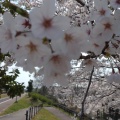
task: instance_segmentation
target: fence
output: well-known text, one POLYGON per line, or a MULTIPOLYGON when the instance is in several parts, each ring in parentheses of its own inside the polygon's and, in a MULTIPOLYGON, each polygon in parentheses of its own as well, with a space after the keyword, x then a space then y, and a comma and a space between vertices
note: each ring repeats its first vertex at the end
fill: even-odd
POLYGON ((62 109, 72 115, 76 115, 74 116, 78 117, 78 113, 75 111, 66 107, 65 105, 59 104, 55 104, 55 106, 62 109))
POLYGON ((100 110, 97 111, 97 117, 96 115, 97 120, 102 120, 100 119, 105 120, 110 120, 108 119, 115 120, 120 120, 120 109, 114 109, 111 107, 110 107, 108 112, 106 113, 104 109, 103 108, 103 112, 100 112, 100 110))
POLYGON ((43 106, 43 104, 39 104, 41 105, 31 107, 27 110, 25 116, 26 114, 26 120, 31 120, 38 112, 43 106))
MULTIPOLYGON (((109 111, 107 114, 103 109, 103 112, 100 112, 98 109, 96 117, 94 118, 89 118, 89 116, 86 116, 87 119, 92 120, 120 120, 120 109, 114 109, 110 107, 109 110, 109 111)), ((79 115, 78 112, 75 111, 68 108, 66 108, 68 107, 62 104, 55 104, 55 106, 62 109, 72 115, 73 115, 77 116, 75 117, 79 119, 79 115)))

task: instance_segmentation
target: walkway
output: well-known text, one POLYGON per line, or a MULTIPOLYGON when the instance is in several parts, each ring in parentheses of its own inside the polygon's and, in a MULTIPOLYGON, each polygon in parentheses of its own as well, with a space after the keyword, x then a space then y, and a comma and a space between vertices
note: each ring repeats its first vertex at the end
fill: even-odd
MULTIPOLYGON (((0 117, 0 120, 26 120, 25 113, 27 112, 25 111, 29 109, 28 108, 26 109, 20 110, 16 112, 6 115, 0 117)), ((61 120, 75 120, 73 119, 68 115, 56 108, 52 107, 44 107, 45 109, 49 111, 61 120)))
POLYGON ((52 107, 44 107, 45 109, 49 111, 61 120, 75 120, 73 119, 68 115, 56 108, 52 107))
POLYGON ((25 114, 27 109, 29 108, 21 110, 20 110, 16 112, 6 115, 2 116, 0 116, 0 120, 26 120, 25 114))
MULTIPOLYGON (((0 114, 2 112, 14 103, 16 99, 16 97, 12 98, 14 99, 9 99, 4 102, 1 102, 0 105, 0 114)), ((22 94, 21 97, 18 97, 18 100, 25 96, 25 94, 22 94)))

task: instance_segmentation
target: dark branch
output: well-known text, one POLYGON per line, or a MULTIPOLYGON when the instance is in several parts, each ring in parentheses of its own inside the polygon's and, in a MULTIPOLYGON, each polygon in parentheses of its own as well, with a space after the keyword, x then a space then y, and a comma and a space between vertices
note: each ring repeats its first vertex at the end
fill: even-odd
POLYGON ((83 6, 85 6, 85 3, 81 0, 75 0, 83 6))
POLYGON ((88 85, 84 98, 82 102, 81 114, 80 115, 80 120, 82 120, 82 119, 84 116, 84 107, 85 103, 88 93, 92 80, 93 73, 94 71, 94 66, 91 72, 91 75, 90 76, 88 85))

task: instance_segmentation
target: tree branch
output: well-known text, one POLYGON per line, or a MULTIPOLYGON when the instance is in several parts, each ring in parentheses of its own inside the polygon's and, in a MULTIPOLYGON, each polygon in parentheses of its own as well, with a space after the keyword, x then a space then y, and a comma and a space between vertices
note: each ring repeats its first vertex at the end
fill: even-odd
POLYGON ((80 116, 80 120, 82 120, 83 117, 84 119, 84 107, 85 103, 88 93, 92 80, 93 73, 94 71, 94 66, 91 72, 91 75, 90 76, 88 85, 84 98, 82 102, 82 107, 80 116))
POLYGON ((81 0, 75 0, 83 6, 85 6, 85 3, 81 0))
POLYGON ((8 1, 4 1, 3 3, 2 1, 2 5, 6 8, 10 9, 11 12, 20 14, 21 15, 27 18, 29 18, 29 15, 27 11, 23 9, 12 3, 8 1))

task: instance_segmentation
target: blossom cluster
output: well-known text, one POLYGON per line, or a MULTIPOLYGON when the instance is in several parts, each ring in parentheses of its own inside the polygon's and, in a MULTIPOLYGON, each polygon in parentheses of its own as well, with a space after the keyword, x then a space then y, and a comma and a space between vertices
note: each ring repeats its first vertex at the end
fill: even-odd
POLYGON ((34 72, 36 67, 39 67, 39 72, 42 71, 44 72, 45 83, 48 85, 52 84, 56 79, 59 84, 67 84, 67 80, 65 78, 65 73, 69 72, 71 68, 70 61, 74 59, 79 59, 83 52, 91 56, 96 56, 83 61, 84 66, 89 67, 85 70, 91 70, 92 66, 97 66, 97 61, 96 57, 98 57, 102 54, 103 56, 107 54, 111 55, 120 53, 120 45, 119 47, 120 39, 120 9, 119 11, 120 4, 120 0, 94 0, 94 9, 90 10, 89 18, 87 15, 87 21, 85 25, 85 23, 75 27, 70 24, 70 18, 66 16, 58 15, 55 14, 56 8, 55 0, 44 0, 42 6, 33 8, 29 13, 29 19, 22 16, 18 15, 14 17, 8 12, 3 13, 3 17, 4 23, 0 27, 0 44, 1 52, 4 53, 10 52, 14 58, 17 63, 16 65, 23 67, 23 69, 30 72, 30 73, 34 72))

